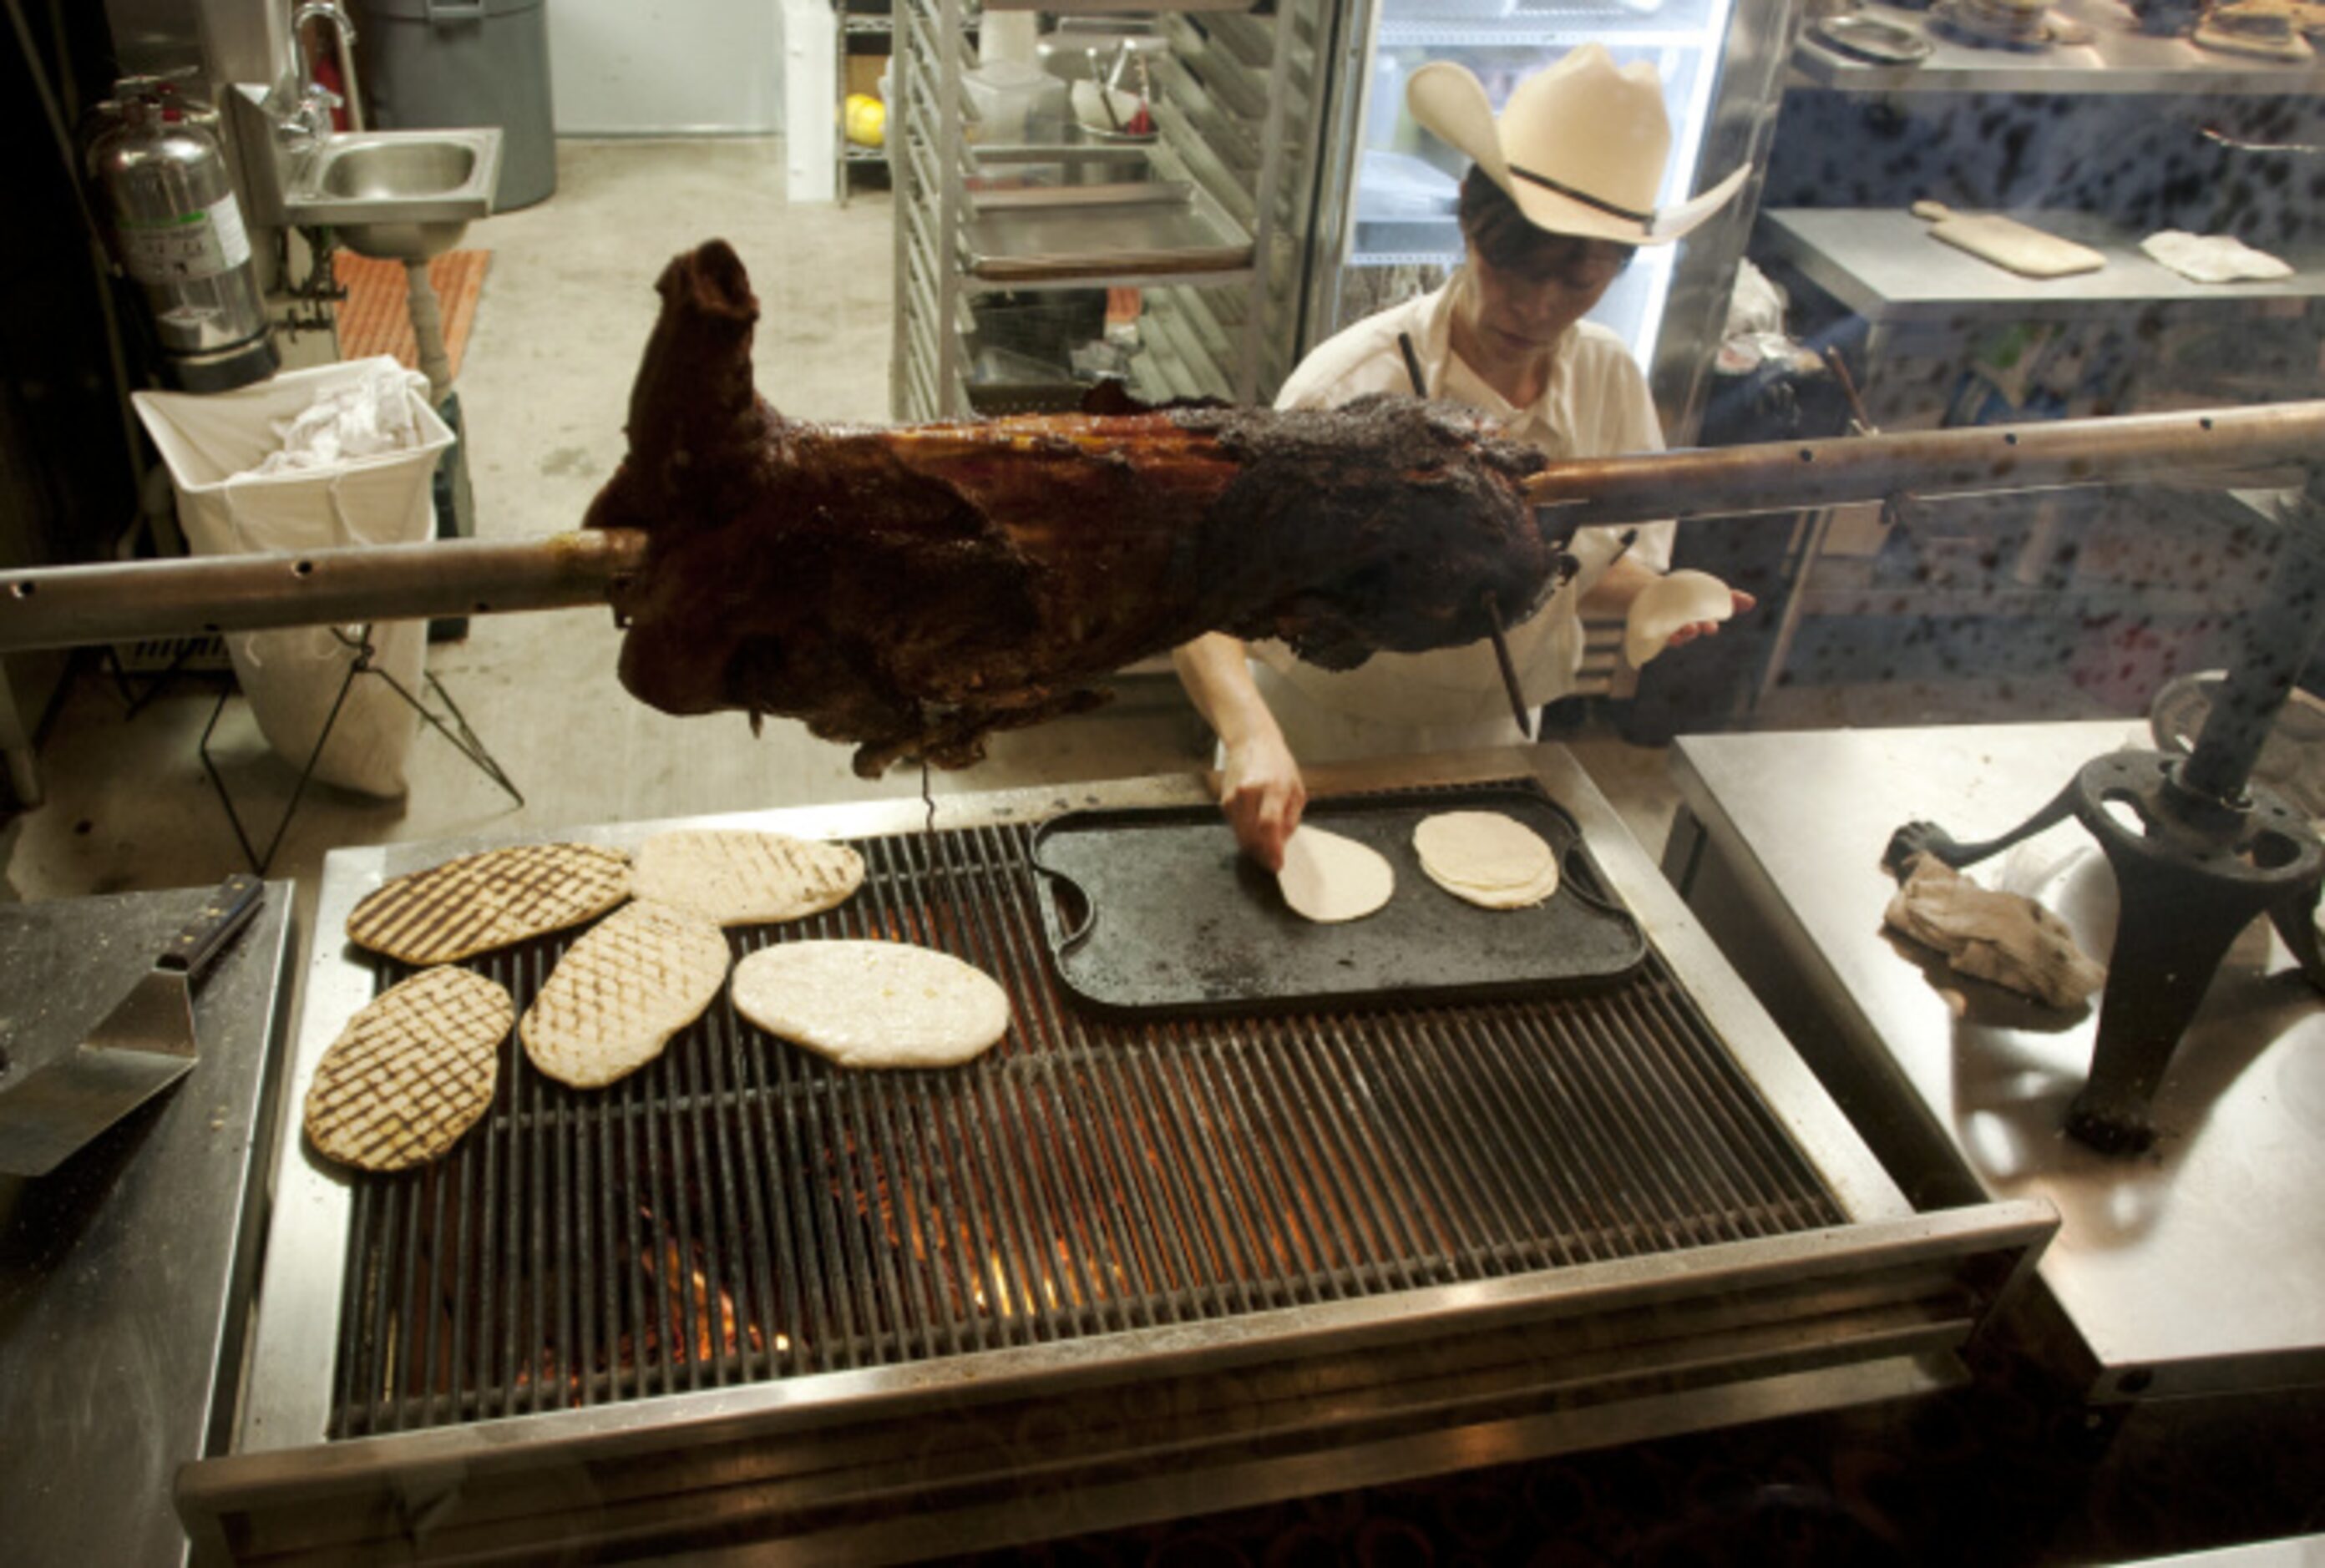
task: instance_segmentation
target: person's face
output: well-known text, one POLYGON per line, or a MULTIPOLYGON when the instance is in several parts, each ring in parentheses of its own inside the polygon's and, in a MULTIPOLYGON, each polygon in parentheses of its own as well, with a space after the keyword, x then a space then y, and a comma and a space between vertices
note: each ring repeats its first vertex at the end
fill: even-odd
POLYGON ((1518 267, 1495 266, 1472 244, 1468 259, 1476 279, 1474 330, 1489 353, 1513 359, 1544 352, 1598 304, 1630 259, 1627 247, 1594 240, 1542 247, 1518 267))

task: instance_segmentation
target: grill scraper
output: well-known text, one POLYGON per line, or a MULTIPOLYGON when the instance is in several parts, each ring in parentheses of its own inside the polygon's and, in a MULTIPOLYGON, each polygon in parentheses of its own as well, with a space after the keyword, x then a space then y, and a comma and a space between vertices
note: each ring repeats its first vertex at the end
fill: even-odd
POLYGON ((0 1176, 44 1176, 98 1134, 191 1070, 198 1056, 191 1001, 193 983, 258 909, 264 885, 255 875, 237 874, 226 879, 119 1003, 71 1050, 14 1085, 0 1078, 0 1176))

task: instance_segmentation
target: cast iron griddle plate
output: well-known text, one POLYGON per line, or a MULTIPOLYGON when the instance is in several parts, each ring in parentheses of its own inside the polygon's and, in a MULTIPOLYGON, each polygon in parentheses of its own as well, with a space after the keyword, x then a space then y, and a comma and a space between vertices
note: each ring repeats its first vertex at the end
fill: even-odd
POLYGON ((1303 820, 1372 846, 1390 861, 1397 883, 1388 905, 1369 918, 1335 925, 1312 924, 1286 907, 1274 878, 1241 853, 1218 809, 1207 807, 1072 812, 1051 820, 1034 835, 1031 854, 1046 882, 1040 906, 1050 955, 1065 989, 1079 1001, 1109 1014, 1255 1011, 1313 1005, 1388 1004, 1578 991, 1624 978, 1645 957, 1644 936, 1600 877, 1572 819, 1534 785, 1515 780, 1507 785, 1418 790, 1311 802, 1303 820), (1424 816, 1448 810, 1499 811, 1530 826, 1559 853, 1563 885, 1546 904, 1506 912, 1477 909, 1438 887, 1422 869, 1411 838, 1424 816))

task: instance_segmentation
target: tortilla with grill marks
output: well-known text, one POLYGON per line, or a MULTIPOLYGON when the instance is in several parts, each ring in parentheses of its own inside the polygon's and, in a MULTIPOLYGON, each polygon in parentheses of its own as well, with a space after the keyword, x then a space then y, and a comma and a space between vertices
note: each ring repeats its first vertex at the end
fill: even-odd
POLYGON ((488 1109, 497 1081, 499 1047, 516 1019, 510 993, 494 981, 449 965, 425 971, 384 992, 357 1013, 320 1061, 304 1102, 303 1127, 317 1150, 333 1160, 370 1171, 401 1171, 447 1153, 488 1109))
POLYGON ((721 926, 778 923, 836 908, 855 894, 865 878, 863 857, 846 844, 811 841, 775 833, 738 830, 679 830, 653 835, 639 846, 631 872, 634 897, 691 911, 721 926))
POLYGON ((354 944, 415 966, 445 964, 567 928, 603 914, 630 896, 629 858, 618 850, 577 844, 546 844, 505 847, 461 857, 391 880, 361 899, 347 917, 347 936, 354 944))

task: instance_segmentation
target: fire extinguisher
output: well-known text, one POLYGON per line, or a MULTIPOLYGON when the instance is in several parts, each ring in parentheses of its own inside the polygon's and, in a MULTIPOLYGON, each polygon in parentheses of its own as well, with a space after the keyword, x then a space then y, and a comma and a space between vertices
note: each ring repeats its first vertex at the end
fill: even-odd
POLYGON ((116 83, 115 97, 97 106, 103 122, 88 147, 88 169, 102 193, 110 247, 116 263, 142 290, 168 381, 184 391, 216 392, 264 380, 281 364, 252 262, 251 245, 211 111, 160 78, 131 77, 116 83))

